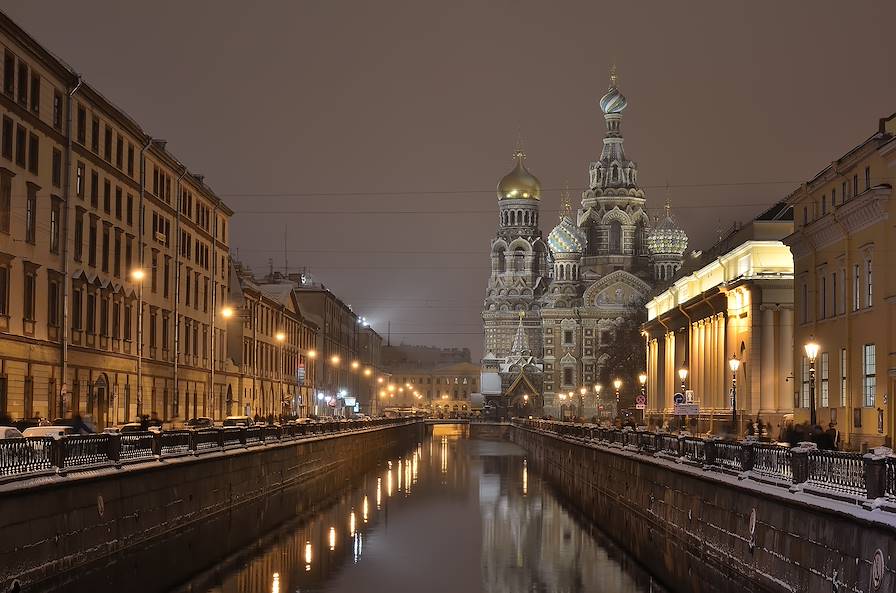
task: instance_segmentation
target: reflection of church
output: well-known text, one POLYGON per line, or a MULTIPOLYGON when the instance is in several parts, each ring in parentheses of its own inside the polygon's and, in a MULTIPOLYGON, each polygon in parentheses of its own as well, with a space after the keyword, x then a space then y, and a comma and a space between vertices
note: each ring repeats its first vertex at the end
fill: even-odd
MULTIPOLYGON (((681 265, 688 238, 672 216, 667 202, 664 218, 653 226, 647 214, 645 194, 638 184, 638 166, 625 155, 621 130, 622 113, 628 103, 617 87, 614 70, 608 92, 599 100, 607 128, 600 159, 590 164, 588 187, 583 191, 580 208, 574 213, 565 193, 560 220, 545 240, 539 227, 540 181, 525 168, 523 151, 515 151, 515 168, 498 183, 499 225, 491 247, 491 270, 482 315, 485 334, 482 387, 486 400, 500 408, 515 408, 518 413, 559 415, 563 397, 573 391, 576 401, 582 386, 591 391, 608 356, 617 328, 645 302, 655 286, 670 279, 681 265)), ((595 414, 595 398, 586 397, 584 414, 595 414)))

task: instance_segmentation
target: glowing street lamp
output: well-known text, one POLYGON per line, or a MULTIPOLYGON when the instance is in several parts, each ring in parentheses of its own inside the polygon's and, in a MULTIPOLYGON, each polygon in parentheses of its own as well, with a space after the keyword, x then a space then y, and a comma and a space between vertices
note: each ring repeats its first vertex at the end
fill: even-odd
POLYGON ((616 407, 616 413, 618 417, 620 413, 619 407, 620 399, 620 389, 622 385, 621 379, 617 378, 613 380, 613 386, 615 391, 616 407))
POLYGON ((815 385, 816 375, 815 362, 820 348, 819 344, 815 342, 813 338, 810 338, 810 341, 804 345, 804 349, 809 362, 810 418, 810 422, 813 427, 817 424, 815 400, 815 385))
POLYGON ((688 368, 683 367, 678 370, 678 374, 681 384, 681 389, 683 393, 686 388, 685 382, 688 375, 688 368))
POLYGON ((733 428, 737 426, 736 421, 736 388, 737 372, 740 366, 741 362, 736 356, 733 355, 729 361, 729 367, 732 373, 732 382, 731 391, 732 397, 731 401, 732 409, 732 426, 733 428))
POLYGON ((227 319, 231 319, 234 315, 234 310, 233 308, 229 306, 225 306, 220 311, 222 318, 227 319))
POLYGON ((142 369, 143 347, 143 282, 145 278, 145 270, 138 268, 131 271, 130 276, 133 281, 138 284, 137 341, 137 359, 136 363, 137 379, 137 414, 139 418, 142 413, 142 369))

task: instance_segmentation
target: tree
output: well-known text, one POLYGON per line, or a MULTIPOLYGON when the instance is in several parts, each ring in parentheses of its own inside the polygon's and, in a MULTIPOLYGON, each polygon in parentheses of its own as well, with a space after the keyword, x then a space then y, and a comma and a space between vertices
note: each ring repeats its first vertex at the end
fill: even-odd
POLYGON ((617 378, 622 379, 622 386, 620 390, 620 409, 634 406, 635 395, 639 393, 638 375, 644 371, 646 360, 645 342, 641 332, 641 326, 646 320, 646 309, 643 302, 629 304, 622 316, 622 322, 616 326, 614 338, 611 344, 600 343, 599 356, 603 361, 600 367, 599 378, 604 387, 604 393, 608 396, 614 393, 612 381, 617 378))

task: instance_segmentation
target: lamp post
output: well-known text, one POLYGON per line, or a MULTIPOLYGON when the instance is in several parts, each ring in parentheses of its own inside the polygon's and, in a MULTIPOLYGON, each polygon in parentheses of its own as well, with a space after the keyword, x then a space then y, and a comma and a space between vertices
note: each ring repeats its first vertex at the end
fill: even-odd
MULTIPOLYGON (((137 359, 136 363, 137 383, 136 395, 137 411, 138 419, 142 412, 142 366, 143 344, 143 281, 145 278, 145 273, 143 269, 138 268, 133 270, 130 275, 132 280, 138 284, 137 337, 137 359)), ((125 409, 125 416, 129 418, 129 411, 125 409)))
POLYGON ((641 420, 643 425, 645 420, 646 404, 646 387, 647 377, 646 373, 641 372, 638 377, 640 388, 640 393, 642 397, 644 403, 641 405, 645 406, 641 408, 641 420))
MULTIPOLYGON (((688 368, 682 367, 678 370, 678 374, 680 381, 681 393, 683 397, 686 397, 686 384, 685 382, 688 375, 688 368)), ((690 427, 689 420, 689 416, 685 413, 685 430, 689 431, 690 427)), ((685 403, 691 403, 687 402, 685 399, 685 403)))
POLYGON ((560 407, 560 417, 562 421, 564 418, 564 413, 565 401, 567 397, 567 395, 566 394, 561 392, 559 395, 559 398, 561 402, 560 407))
POLYGON ((279 404, 279 414, 282 414, 283 406, 283 346, 287 335, 282 331, 278 331, 275 335, 275 339, 278 344, 279 349, 278 352, 278 370, 277 374, 278 380, 279 404))
POLYGON ((731 392, 732 395, 731 400, 732 428, 738 433, 736 411, 737 409, 736 390, 737 372, 740 366, 740 360, 735 356, 733 354, 729 362, 729 367, 732 373, 731 392))
POLYGON ((813 427, 817 424, 815 397, 815 377, 816 373, 815 364, 816 358, 820 347, 811 337, 809 342, 805 344, 804 349, 809 362, 809 368, 810 422, 813 427))
POLYGON ((587 388, 583 386, 580 389, 580 405, 579 416, 584 418, 584 414, 585 396, 587 392, 587 388))
POLYGON ((603 387, 600 383, 594 384, 594 388, 596 403, 596 407, 598 412, 598 416, 600 416, 600 409, 602 401, 601 396, 602 387, 603 387))
MULTIPOLYGON (((211 375, 212 392, 214 388, 214 372, 216 364, 217 352, 217 341, 214 336, 214 330, 213 328, 212 343, 211 375)), ((220 311, 221 317, 225 320, 225 324, 233 317, 234 311, 232 307, 228 306, 224 306, 220 311)), ((227 400, 227 415, 230 415, 232 411, 231 406, 232 403, 230 397, 227 400)))
POLYGON ((619 407, 620 399, 620 390, 622 383, 621 379, 617 378, 613 380, 613 384, 615 392, 616 406, 616 416, 620 418, 620 411, 619 407))

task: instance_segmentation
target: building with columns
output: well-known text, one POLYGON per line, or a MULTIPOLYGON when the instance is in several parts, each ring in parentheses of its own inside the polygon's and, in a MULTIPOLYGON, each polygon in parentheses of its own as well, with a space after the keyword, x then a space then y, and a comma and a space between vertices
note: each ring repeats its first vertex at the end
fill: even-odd
POLYGON ((825 427, 834 421, 846 446, 857 449, 891 443, 896 429, 896 407, 891 400, 896 393, 896 265, 892 256, 896 245, 896 200, 891 192, 896 171, 896 113, 880 120, 868 138, 831 163, 789 195, 786 201, 793 206, 796 220, 793 234, 784 240, 793 250, 795 265, 795 338, 793 348, 796 378, 793 388, 796 421, 809 421, 814 403, 817 423, 825 427), (815 365, 815 389, 811 389, 811 366, 803 347, 812 340, 820 346, 815 365))
MULTIPOLYGON (((491 248, 491 269, 482 313, 486 354, 482 362, 482 390, 487 406, 498 408, 498 415, 525 412, 535 415, 595 415, 599 399, 590 396, 574 405, 569 394, 586 390, 590 395, 603 376, 621 371, 609 366, 629 322, 641 314, 641 308, 655 287, 669 281, 681 265, 688 238, 677 225, 668 206, 663 221, 653 225, 647 211, 647 198, 638 181, 638 166, 625 153, 621 124, 628 102, 619 89, 614 68, 608 91, 599 102, 606 128, 599 156, 588 168, 588 180, 578 208, 574 209, 565 191, 560 219, 545 241, 540 226, 541 182, 527 169, 521 148, 514 153, 514 168, 498 184, 499 223, 491 248)), ((626 369, 623 390, 627 401, 635 395, 635 374, 626 369)))
POLYGON ((647 408, 644 414, 655 424, 662 424, 672 418, 674 393, 682 391, 679 369, 687 369, 686 388, 694 391, 694 401, 700 405, 698 431, 715 430, 729 424, 735 411, 740 433, 749 419, 760 418, 776 430, 793 408, 792 355, 793 333, 793 262, 790 250, 782 241, 793 230, 792 209, 782 201, 746 225, 736 227, 706 252, 692 254, 668 288, 657 294, 646 304, 648 320, 641 326, 647 345, 647 408), (733 377, 729 363, 734 356, 740 365, 733 377), (732 378, 736 380, 736 397, 732 398, 732 378))

